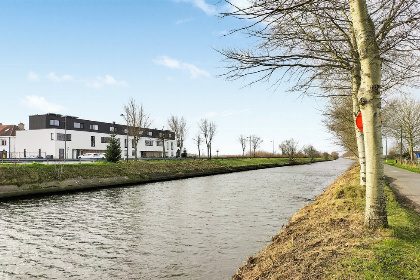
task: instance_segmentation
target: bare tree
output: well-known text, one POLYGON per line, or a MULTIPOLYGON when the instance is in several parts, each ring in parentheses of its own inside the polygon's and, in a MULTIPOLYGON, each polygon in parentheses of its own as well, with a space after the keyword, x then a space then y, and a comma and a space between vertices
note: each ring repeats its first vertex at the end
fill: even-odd
POLYGON ((255 135, 253 135, 251 139, 251 142, 254 154, 254 158, 256 155, 256 149, 259 148, 260 144, 264 141, 261 138, 255 135))
POLYGON ((355 156, 359 156, 358 148, 354 126, 354 120, 352 112, 353 112, 352 99, 350 96, 344 96, 342 97, 332 98, 324 111, 324 122, 327 128, 333 135, 333 141, 338 145, 344 148, 349 151, 355 156))
POLYGON ((290 161, 294 161, 297 153, 297 149, 298 143, 295 139, 291 138, 282 142, 279 146, 282 152, 282 155, 284 155, 288 157, 290 161))
POLYGON ((211 122, 207 119, 202 119, 199 124, 199 128, 204 138, 205 144, 206 142, 207 152, 208 158, 211 159, 211 150, 213 139, 217 131, 217 128, 214 122, 211 122))
POLYGON ((197 134, 195 138, 193 138, 193 140, 198 149, 198 157, 201 158, 200 144, 201 145, 203 141, 202 137, 201 139, 201 134, 200 132, 198 133, 197 134))
POLYGON ((135 160, 139 159, 137 153, 138 142, 145 132, 145 130, 149 128, 152 122, 148 114, 145 113, 141 102, 138 106, 134 98, 130 98, 128 104, 124 105, 124 110, 125 112, 124 117, 127 123, 128 134, 133 137, 133 141, 135 153, 135 160))
POLYGON ((246 143, 247 141, 246 137, 241 134, 238 139, 238 141, 241 145, 242 153, 243 151, 242 155, 244 158, 244 155, 246 147, 246 143))
POLYGON ((186 121, 184 117, 180 117, 171 115, 169 119, 168 120, 168 124, 171 129, 175 134, 175 137, 177 141, 177 146, 179 147, 180 155, 183 149, 184 141, 186 139, 187 133, 186 121))
POLYGON ((291 1, 287 0, 269 1, 256 1, 246 9, 238 8, 233 12, 225 15, 243 19, 253 19, 252 24, 241 29, 262 42, 255 52, 244 50, 227 50, 222 52, 230 63, 227 78, 237 79, 250 75, 257 75, 257 81, 270 81, 274 79, 275 86, 288 74, 296 81, 294 89, 308 93, 315 87, 329 93, 331 88, 335 91, 344 85, 344 89, 351 90, 353 101, 353 111, 354 119, 360 110, 363 116, 363 135, 354 128, 357 138, 359 157, 361 161, 361 178, 366 177, 366 184, 368 191, 365 218, 365 224, 371 228, 387 224, 383 180, 383 164, 381 160, 381 148, 380 113, 381 101, 380 86, 384 90, 400 85, 408 84, 411 79, 418 74, 418 54, 412 50, 418 50, 419 36, 419 8, 417 0, 394 0, 370 1, 368 7, 365 0, 333 1, 314 0, 310 1, 291 1), (284 69, 278 79, 273 78, 279 69, 284 69), (366 159, 366 172, 362 173, 363 167, 363 159, 366 159), (359 156, 364 151, 365 155, 359 156))
POLYGON ((161 142, 162 146, 162 157, 165 158, 166 158, 165 140, 169 138, 168 131, 164 131, 164 128, 162 128, 162 132, 159 133, 159 138, 161 142))
POLYGON ((403 97, 403 98, 392 100, 390 107, 392 108, 392 112, 391 110, 388 111, 387 120, 387 126, 389 129, 392 136, 397 140, 403 139, 407 143, 410 160, 413 161, 414 157, 413 151, 414 147, 420 143, 420 102, 412 98, 408 97, 403 97))

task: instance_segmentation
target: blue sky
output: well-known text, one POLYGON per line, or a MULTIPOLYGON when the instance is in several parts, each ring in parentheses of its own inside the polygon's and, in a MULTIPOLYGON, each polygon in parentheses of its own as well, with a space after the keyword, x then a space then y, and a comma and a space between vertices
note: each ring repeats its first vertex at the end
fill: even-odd
POLYGON ((324 99, 300 98, 298 94, 284 93, 289 88, 286 83, 274 91, 267 82, 244 88, 251 80, 227 81, 217 76, 223 72, 223 58, 213 49, 232 47, 252 47, 253 42, 240 34, 222 36, 239 25, 230 19, 222 19, 216 15, 227 8, 215 0, 154 0, 120 1, 94 0, 48 1, 40 0, 14 1, 0 0, 0 49, 1 53, 0 68, 1 97, 2 103, 0 122, 7 124, 28 123, 28 115, 52 112, 98 121, 124 123, 120 116, 123 111, 123 105, 132 97, 141 102, 153 120, 152 128, 168 128, 167 119, 171 114, 185 117, 189 128, 186 146, 189 152, 197 152, 191 139, 198 133, 198 121, 204 117, 215 122, 218 128, 212 151, 220 150, 220 154, 241 154, 240 143, 236 140, 240 134, 260 136, 264 140, 261 149, 272 152, 274 142, 277 153, 279 142, 294 137, 302 145, 313 144, 318 150, 330 152, 340 150, 333 143, 323 124, 319 110, 323 108, 324 99))

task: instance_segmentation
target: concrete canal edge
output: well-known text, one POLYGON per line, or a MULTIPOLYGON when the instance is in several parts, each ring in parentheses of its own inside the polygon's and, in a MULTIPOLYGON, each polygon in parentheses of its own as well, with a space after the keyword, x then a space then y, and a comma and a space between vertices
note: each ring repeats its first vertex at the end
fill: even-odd
POLYGON ((183 179, 223 174, 246 171, 295 165, 304 164, 311 164, 309 163, 283 163, 281 164, 268 164, 241 166, 227 167, 205 170, 195 170, 190 172, 168 173, 158 173, 143 175, 139 174, 139 178, 130 178, 125 176, 106 178, 75 178, 58 181, 43 182, 18 185, 0 185, 0 200, 5 199, 21 197, 27 197, 39 195, 45 195, 63 193, 68 192, 85 191, 103 188, 108 188, 128 186, 157 182, 183 179))

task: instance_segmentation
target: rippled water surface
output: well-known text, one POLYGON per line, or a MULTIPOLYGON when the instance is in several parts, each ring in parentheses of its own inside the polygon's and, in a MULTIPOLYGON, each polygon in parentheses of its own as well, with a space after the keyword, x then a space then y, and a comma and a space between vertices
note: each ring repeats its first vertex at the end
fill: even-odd
POLYGON ((0 202, 0 279, 141 279, 229 279, 248 256, 261 250, 299 208, 306 204, 320 193, 351 165, 353 161, 341 159, 331 162, 260 170, 136 186, 12 201, 0 202))

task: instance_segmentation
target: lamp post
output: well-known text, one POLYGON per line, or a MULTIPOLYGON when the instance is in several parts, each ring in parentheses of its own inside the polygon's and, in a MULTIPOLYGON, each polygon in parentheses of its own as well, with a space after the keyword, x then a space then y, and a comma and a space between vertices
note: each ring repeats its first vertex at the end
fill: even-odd
MULTIPOLYGON (((128 116, 126 119, 126 125, 127 123, 126 128, 126 160, 128 163, 128 143, 129 145, 128 140, 128 116)), ((120 115, 120 116, 125 118, 126 116, 127 115, 121 114, 120 115)))
POLYGON ((65 141, 64 139, 65 144, 64 155, 64 160, 66 163, 67 153, 67 122, 66 118, 67 120, 67 115, 64 116, 64 120, 65 132, 64 137, 65 141))
POLYGON ((165 160, 166 156, 165 143, 165 139, 164 126, 162 128, 162 150, 163 152, 162 151, 162 156, 165 160))
POLYGON ((273 143, 273 158, 275 154, 274 143, 274 138, 271 142, 273 143))
POLYGON ((217 151, 217 159, 218 157, 219 149, 217 149, 216 153, 217 151))

